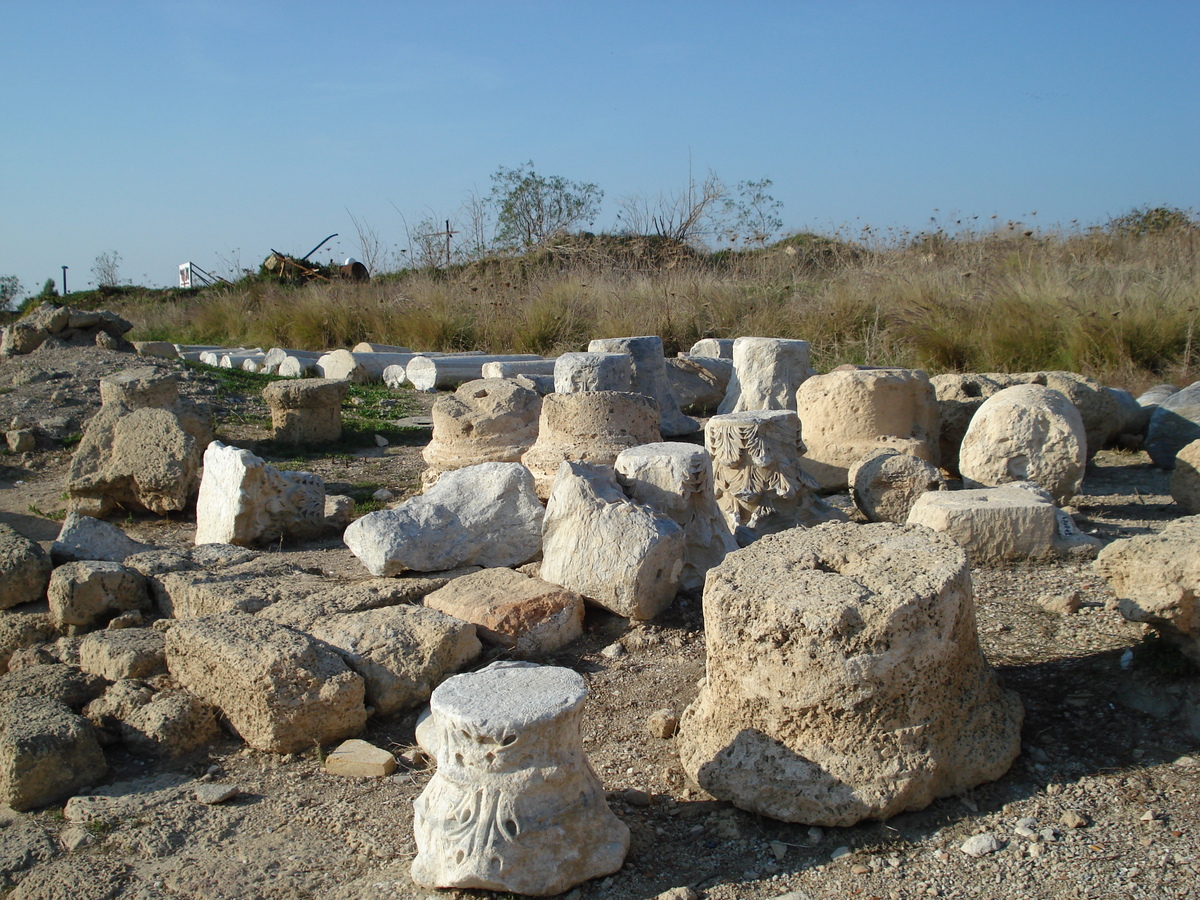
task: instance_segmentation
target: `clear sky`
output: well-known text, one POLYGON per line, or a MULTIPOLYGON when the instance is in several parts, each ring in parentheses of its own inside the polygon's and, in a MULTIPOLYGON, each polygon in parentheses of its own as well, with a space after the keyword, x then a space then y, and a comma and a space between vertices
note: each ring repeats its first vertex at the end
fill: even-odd
POLYGON ((532 160, 540 173, 599 184, 606 196, 595 230, 612 228, 620 198, 684 188, 689 174, 714 171, 728 182, 770 177, 788 230, 870 226, 915 229, 964 217, 1018 219, 1042 227, 1097 222, 1145 204, 1200 208, 1200 2, 1023 2, 831 2, 600 2, 341 2, 6 0, 0 6, 0 204, 0 274, 16 274, 31 293, 68 264, 70 289, 87 288, 97 254, 117 250, 124 281, 172 285, 181 261, 219 270, 235 261, 253 268, 273 249, 302 255, 328 233, 340 232, 338 243, 317 257, 360 255, 352 215, 390 243, 405 246, 405 221, 453 216, 472 190, 485 195, 495 169, 532 160))

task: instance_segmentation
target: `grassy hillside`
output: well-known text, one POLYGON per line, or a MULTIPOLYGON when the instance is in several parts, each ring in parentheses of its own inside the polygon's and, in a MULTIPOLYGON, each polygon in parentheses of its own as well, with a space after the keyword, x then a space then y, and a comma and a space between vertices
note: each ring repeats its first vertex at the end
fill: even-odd
POLYGON ((366 285, 327 281, 294 288, 256 277, 232 286, 189 292, 130 292, 103 298, 138 325, 131 338, 322 349, 368 340, 429 350, 473 349, 547 354, 583 349, 590 338, 658 333, 671 353, 687 349, 697 338, 760 335, 808 339, 819 371, 844 363, 913 366, 933 372, 1069 369, 1136 390, 1163 380, 1186 383, 1200 376, 1196 329, 1200 313, 1199 231, 1191 219, 1159 223, 1144 218, 1082 233, 1045 235, 1014 224, 989 233, 949 236, 940 231, 899 239, 860 243, 808 234, 796 235, 760 251, 708 254, 650 239, 578 235, 526 256, 487 259, 448 270, 408 271, 376 278, 366 285))

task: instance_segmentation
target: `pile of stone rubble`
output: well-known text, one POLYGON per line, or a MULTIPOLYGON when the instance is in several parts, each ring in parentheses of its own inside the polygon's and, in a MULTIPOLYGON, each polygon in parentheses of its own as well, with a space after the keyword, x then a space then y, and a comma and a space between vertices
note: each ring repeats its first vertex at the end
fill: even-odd
POLYGON ((667 360, 656 336, 602 340, 554 359, 423 354, 371 344, 323 355, 242 351, 241 367, 323 377, 274 382, 264 391, 277 442, 309 446, 338 440, 348 380, 454 390, 436 400, 422 495, 353 520, 348 498, 328 497, 318 476, 277 470, 249 451, 215 442, 205 410, 181 401, 172 378, 132 369, 101 381, 102 408, 85 430, 68 475, 71 513, 50 553, 3 525, 0 532, 0 801, 22 810, 59 802, 105 777, 104 748, 119 742, 141 754, 172 756, 203 746, 223 723, 255 749, 286 753, 356 737, 369 719, 429 705, 417 736, 439 767, 416 809, 417 883, 549 895, 622 866, 629 831, 608 809, 578 737, 587 689, 574 672, 527 662, 503 663, 461 676, 488 644, 533 662, 578 638, 588 603, 638 621, 659 616, 682 591, 703 592, 708 676, 679 724, 678 749, 685 772, 708 793, 769 817, 818 825, 845 825, 919 808, 1003 775, 1020 750, 1021 700, 1001 686, 978 648, 970 566, 1067 554, 1093 558, 1131 620, 1149 623, 1200 660, 1200 387, 1158 388, 1139 399, 1069 372, 929 376, 914 369, 851 367, 815 374, 805 341, 764 338, 701 341, 687 355, 667 360), (1090 455, 1104 445, 1145 445, 1158 465, 1174 469, 1172 492, 1184 514, 1160 535, 1101 544, 1077 529, 1068 511, 1090 455), (268 541, 314 536, 336 530, 370 576, 348 582, 295 568, 248 549, 268 541), (177 513, 195 504, 196 547, 182 553, 139 545, 101 518, 119 507, 177 513), (847 490, 865 525, 825 498, 847 490), (683 411, 716 411, 702 422, 683 411))

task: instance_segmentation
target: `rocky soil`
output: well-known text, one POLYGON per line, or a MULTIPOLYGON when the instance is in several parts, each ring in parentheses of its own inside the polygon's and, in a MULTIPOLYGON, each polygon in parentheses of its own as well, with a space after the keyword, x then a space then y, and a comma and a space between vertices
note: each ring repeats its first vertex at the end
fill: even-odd
MULTIPOLYGON (((843 829, 818 829, 766 820, 715 801, 685 781, 671 740, 652 735, 646 724, 659 710, 681 711, 694 697, 704 670, 705 643, 698 596, 681 596, 668 612, 647 626, 589 610, 585 637, 550 660, 582 672, 592 691, 585 720, 585 747, 618 815, 632 828, 632 848, 621 872, 572 890, 571 898, 644 899, 678 887, 715 900, 775 898, 1046 897, 1195 897, 1200 891, 1200 682, 1173 654, 1122 620, 1104 583, 1085 560, 973 570, 980 636, 986 654, 1026 704, 1022 755, 1002 779, 919 811, 843 829), (1081 606, 1073 615, 1047 611, 1074 596, 1081 606)), ((407 876, 413 848, 411 803, 432 774, 413 744, 414 714, 371 723, 365 738, 398 754, 400 770, 388 778, 338 778, 323 771, 321 747, 286 757, 249 750, 231 737, 202 755, 164 764, 110 751, 110 781, 62 807, 22 815, 0 809, 0 895, 16 898, 426 898, 407 876), (232 799, 205 804, 196 789, 216 785, 236 786, 232 799)), ((0 419, 40 426, 38 450, 0 457, 0 520, 46 545, 55 537, 72 439, 98 407, 98 377, 134 364, 130 355, 99 350, 54 350, 0 362, 0 419)), ((417 490, 425 432, 393 429, 387 447, 367 446, 313 459, 270 452, 263 405, 252 395, 218 394, 212 377, 188 370, 185 393, 207 398, 218 411, 218 435, 291 467, 316 471, 337 491, 386 487, 399 497, 417 490)), ((1157 531, 1182 512, 1170 499, 1166 479, 1142 453, 1103 452, 1095 460, 1072 509, 1081 528, 1106 540, 1157 531)), ((333 576, 359 579, 367 574, 336 537, 319 542, 269 550, 333 576)), ((118 523, 139 540, 165 546, 187 545, 195 529, 186 515, 167 518, 132 516, 118 523)), ((431 398, 410 396, 396 411, 418 416, 431 398)))

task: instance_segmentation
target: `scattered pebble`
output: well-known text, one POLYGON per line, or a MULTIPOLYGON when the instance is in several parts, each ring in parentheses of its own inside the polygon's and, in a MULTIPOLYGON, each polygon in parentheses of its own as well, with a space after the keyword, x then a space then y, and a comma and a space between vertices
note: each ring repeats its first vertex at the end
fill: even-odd
POLYGON ((1085 827, 1089 821, 1077 810, 1070 809, 1065 811, 1060 819, 1061 823, 1072 829, 1077 829, 1085 827))
POLYGON ((198 784, 194 789, 194 794, 197 800, 206 805, 216 805, 232 799, 240 795, 237 785, 208 783, 209 784, 198 784))
POLYGON ((671 709, 661 709, 652 713, 647 720, 647 730, 652 737, 667 739, 673 737, 678 729, 679 719, 671 709))
POLYGON ((978 858, 999 851, 1003 846, 993 833, 988 832, 971 837, 960 846, 960 851, 969 856, 978 858))
POLYGON ((841 846, 833 851, 831 855, 831 861, 839 859, 848 856, 852 853, 851 849, 847 846, 841 846))
POLYGON ((619 642, 615 642, 603 648, 600 652, 601 656, 608 659, 616 659, 625 656, 627 652, 623 644, 619 642))

